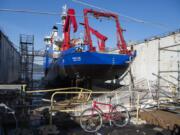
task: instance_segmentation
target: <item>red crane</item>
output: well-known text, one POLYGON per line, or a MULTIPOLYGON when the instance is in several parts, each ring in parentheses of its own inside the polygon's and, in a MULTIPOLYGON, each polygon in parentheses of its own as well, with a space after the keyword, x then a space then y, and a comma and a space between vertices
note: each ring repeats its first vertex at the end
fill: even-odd
MULTIPOLYGON (((99 49, 102 53, 103 52, 105 51, 105 42, 108 38, 100 33, 96 30, 92 28, 89 26, 89 29, 91 33, 95 35, 99 40, 100 38, 100 42, 98 39, 98 43, 99 49)), ((79 23, 84 26, 86 25, 84 23, 79 23)), ((94 50, 95 52, 95 48, 94 46, 94 50)), ((86 41, 85 43, 87 43, 86 41)))
POLYGON ((105 50, 105 42, 108 38, 97 31, 90 27, 89 28, 93 35, 94 34, 99 40, 100 38, 100 43, 98 39, 98 41, 99 51, 104 52, 105 50))
MULTIPOLYGON (((116 23, 117 35, 117 46, 120 51, 120 53, 125 54, 130 54, 130 52, 127 48, 127 46, 122 33, 123 33, 123 31, 120 26, 119 20, 118 19, 118 15, 117 15, 113 13, 109 13, 105 12, 97 11, 90 9, 84 9, 84 17, 85 33, 85 44, 89 44, 90 48, 90 51, 96 51, 95 47, 93 45, 91 37, 91 33, 90 32, 94 33, 94 34, 102 40, 105 36, 103 37, 99 32, 95 31, 89 26, 88 15, 88 14, 92 14, 95 18, 103 17, 112 18, 114 19, 116 23)), ((104 51, 105 43, 100 42, 103 44, 101 44, 104 51)), ((105 40, 102 41, 105 42, 106 38, 105 40)))
POLYGON ((65 22, 64 29, 63 28, 64 36, 64 41, 62 47, 62 51, 66 50, 70 48, 70 27, 72 23, 73 27, 74 31, 72 32, 76 32, 78 27, 77 24, 76 18, 75 15, 75 10, 73 9, 68 9, 68 10, 65 22))

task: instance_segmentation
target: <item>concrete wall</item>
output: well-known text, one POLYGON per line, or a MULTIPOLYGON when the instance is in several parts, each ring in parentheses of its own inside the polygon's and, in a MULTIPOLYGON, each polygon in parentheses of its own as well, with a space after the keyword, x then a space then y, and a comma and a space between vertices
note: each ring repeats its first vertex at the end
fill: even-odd
POLYGON ((10 42, 8 38, 4 35, 2 31, 0 31, 0 83, 10 83, 17 82, 20 76, 20 55, 18 51, 14 48, 12 42, 10 42))
MULTIPOLYGON (((169 48, 168 49, 174 50, 178 50, 180 51, 180 31, 178 31, 176 32, 170 33, 166 35, 162 36, 159 37, 159 39, 156 37, 151 38, 144 41, 140 43, 138 43, 134 45, 134 49, 137 50, 137 56, 134 61, 132 66, 132 70, 133 74, 135 80, 139 80, 146 79, 152 81, 157 81, 157 77, 151 74, 153 73, 158 74, 158 44, 160 44, 161 49, 162 47, 174 45, 179 44, 178 46, 169 48)), ((162 50, 161 52, 160 50, 160 70, 163 71, 177 71, 178 69, 178 59, 180 62, 180 52, 179 53, 170 51, 166 51, 162 50)), ((175 77, 176 79, 178 76, 178 72, 175 72, 171 73, 161 73, 160 75, 164 77, 164 78, 177 84, 177 80, 173 79, 171 76, 171 75, 175 77)))

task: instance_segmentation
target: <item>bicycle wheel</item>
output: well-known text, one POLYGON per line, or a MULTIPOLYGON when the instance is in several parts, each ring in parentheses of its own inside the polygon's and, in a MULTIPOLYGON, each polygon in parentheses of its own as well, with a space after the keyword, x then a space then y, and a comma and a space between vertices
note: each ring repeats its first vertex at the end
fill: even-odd
POLYGON ((123 106, 118 104, 119 105, 115 105, 112 110, 111 115, 111 119, 114 125, 118 127, 123 127, 127 125, 129 121, 129 114, 127 109, 123 106))
POLYGON ((102 117, 100 113, 97 109, 91 108, 89 108, 85 110, 81 113, 80 118, 80 125, 83 129, 84 131, 89 132, 95 132, 99 130, 101 128, 102 124, 102 117))

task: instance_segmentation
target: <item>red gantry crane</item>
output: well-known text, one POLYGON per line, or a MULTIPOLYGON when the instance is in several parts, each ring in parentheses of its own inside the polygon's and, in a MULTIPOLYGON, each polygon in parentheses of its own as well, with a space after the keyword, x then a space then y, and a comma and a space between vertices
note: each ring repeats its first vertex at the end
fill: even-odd
POLYGON ((95 18, 104 17, 108 18, 112 18, 114 19, 116 23, 117 35, 117 46, 120 51, 120 53, 125 54, 129 54, 130 52, 127 48, 127 46, 122 33, 123 33, 123 31, 120 26, 119 20, 118 19, 118 15, 117 15, 113 13, 104 12, 100 11, 96 11, 91 9, 84 9, 84 18, 85 32, 86 30, 85 35, 85 44, 89 44, 90 48, 90 51, 96 51, 95 47, 93 45, 91 37, 91 32, 97 36, 97 37, 101 39, 101 42, 100 47, 99 45, 101 51, 104 51, 105 47, 105 42, 107 39, 108 38, 104 36, 98 32, 94 30, 89 26, 88 15, 88 14, 92 14, 95 18))

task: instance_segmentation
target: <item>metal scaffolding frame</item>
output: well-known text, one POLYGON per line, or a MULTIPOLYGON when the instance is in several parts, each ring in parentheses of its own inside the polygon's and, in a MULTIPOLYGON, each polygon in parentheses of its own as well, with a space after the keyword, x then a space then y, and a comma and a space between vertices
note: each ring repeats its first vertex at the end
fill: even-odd
POLYGON ((27 35, 21 34, 20 37, 20 45, 21 61, 21 80, 22 82, 27 84, 27 88, 32 88, 33 86, 33 70, 34 54, 33 56, 34 50, 34 35, 27 35))
POLYGON ((172 97, 174 101, 175 102, 179 100, 180 96, 180 48, 177 49, 173 49, 173 48, 178 46, 180 47, 180 43, 176 43, 175 41, 176 44, 163 47, 161 47, 160 40, 160 38, 158 38, 158 75, 154 75, 158 78, 157 83, 157 89, 156 91, 157 105, 159 109, 160 100, 159 102, 160 97, 159 94, 160 94, 161 86, 161 81, 159 80, 163 80, 175 86, 176 86, 176 91, 174 97, 172 97), (168 52, 177 53, 178 60, 177 61, 177 70, 167 70, 165 71, 161 70, 161 51, 167 52, 168 50, 168 52), (177 84, 171 81, 166 78, 162 77, 161 74, 167 74, 170 73, 177 73, 177 78, 173 76, 171 77, 177 80, 177 84))

